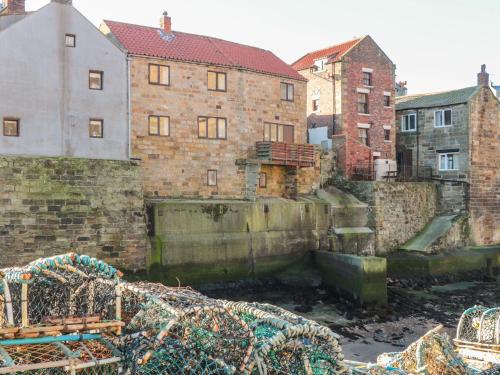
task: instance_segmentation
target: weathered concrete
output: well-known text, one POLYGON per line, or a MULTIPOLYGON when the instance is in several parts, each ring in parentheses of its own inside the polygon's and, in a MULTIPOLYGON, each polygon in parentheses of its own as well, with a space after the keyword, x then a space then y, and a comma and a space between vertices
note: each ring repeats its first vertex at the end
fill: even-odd
POLYGON ((324 251, 313 251, 313 262, 321 271, 324 283, 329 287, 345 293, 355 299, 359 304, 387 304, 387 295, 386 272, 387 264, 385 258, 360 256, 333 253, 324 251))
POLYGON ((415 237, 401 247, 401 250, 412 251, 427 253, 436 253, 465 247, 469 242, 469 232, 468 219, 467 215, 454 214, 456 215, 449 215, 437 216, 415 237))
POLYGON ((392 278, 416 278, 441 276, 473 271, 479 271, 488 274, 494 273, 499 274, 500 268, 500 247, 471 247, 449 253, 434 255, 426 255, 414 253, 401 252, 392 254, 387 258, 387 264, 388 276, 392 278))
POLYGON ((150 271, 159 279, 177 285, 179 279, 183 285, 204 283, 209 281, 232 280, 258 276, 271 275, 307 257, 311 249, 328 248, 328 231, 331 221, 328 203, 313 197, 294 201, 282 199, 265 199, 254 202, 240 201, 198 201, 170 200, 149 202, 150 210, 153 220, 151 229, 154 233, 153 248, 148 262, 150 271))
POLYGON ((20 121, 20 136, 4 136, 0 129, 0 154, 58 156, 127 160, 129 135, 127 113, 128 103, 127 99, 128 85, 126 56, 104 36, 83 16, 73 6, 52 2, 35 12, 24 16, 5 16, 16 17, 16 23, 0 22, 0 122, 5 118, 14 118, 20 121), (103 71, 103 90, 89 90, 89 70, 103 71), (90 119, 103 119, 103 138, 89 138, 89 123, 90 119), (65 33, 76 35, 76 48, 65 46, 65 33))

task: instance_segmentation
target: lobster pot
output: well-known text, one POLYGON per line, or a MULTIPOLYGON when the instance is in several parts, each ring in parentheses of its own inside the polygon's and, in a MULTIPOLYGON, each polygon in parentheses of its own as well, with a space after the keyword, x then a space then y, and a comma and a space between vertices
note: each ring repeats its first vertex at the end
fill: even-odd
POLYGON ((500 308, 489 308, 482 306, 476 306, 467 310, 463 313, 458 325, 457 332, 456 342, 464 344, 485 344, 500 345, 500 308))

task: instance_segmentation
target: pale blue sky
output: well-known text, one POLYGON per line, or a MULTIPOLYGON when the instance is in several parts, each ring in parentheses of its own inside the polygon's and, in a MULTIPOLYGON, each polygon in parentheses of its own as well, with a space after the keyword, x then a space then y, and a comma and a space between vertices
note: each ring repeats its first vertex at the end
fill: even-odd
MULTIPOLYGON (((74 5, 96 25, 103 19, 107 19, 156 26, 163 10, 167 10, 171 16, 174 30, 208 35, 269 49, 290 64, 307 52, 350 39, 354 36, 370 34, 397 66, 397 80, 407 80, 410 93, 438 91, 474 85, 481 64, 485 63, 493 81, 500 85, 500 0, 321 0, 311 1, 299 0, 141 0, 73 0, 74 5)), ((49 0, 27 0, 27 9, 36 9, 49 0)))

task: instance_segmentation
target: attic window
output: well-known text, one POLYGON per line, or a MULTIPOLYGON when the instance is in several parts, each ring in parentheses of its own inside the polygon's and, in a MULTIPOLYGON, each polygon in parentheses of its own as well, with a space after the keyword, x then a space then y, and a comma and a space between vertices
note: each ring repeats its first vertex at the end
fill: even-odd
POLYGON ((327 59, 319 59, 321 60, 316 60, 314 63, 314 70, 317 71, 322 71, 326 70, 327 59))

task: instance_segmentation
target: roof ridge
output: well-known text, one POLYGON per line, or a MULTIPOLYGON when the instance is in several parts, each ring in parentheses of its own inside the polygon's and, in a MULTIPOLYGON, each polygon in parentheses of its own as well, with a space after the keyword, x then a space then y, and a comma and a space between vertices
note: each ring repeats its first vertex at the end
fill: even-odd
POLYGON ((464 90, 476 88, 478 86, 468 86, 470 87, 465 87, 458 89, 456 89, 441 91, 426 93, 421 93, 409 95, 398 97, 398 99, 401 98, 401 99, 406 98, 420 97, 427 96, 443 94, 459 91, 464 90))
MULTIPOLYGON (((186 32, 182 31, 172 30, 172 33, 182 34, 197 37, 225 42, 252 48, 267 52, 271 52, 270 50, 255 46, 238 42, 231 41, 229 40, 211 36, 193 33, 186 32)), ((161 30, 161 28, 159 27, 150 26, 118 21, 108 20, 103 20, 104 23, 110 22, 137 27, 147 28, 157 30, 161 30)))
MULTIPOLYGON (((302 57, 312 54, 336 47, 346 44, 351 43, 355 41, 359 41, 364 38, 362 37, 358 37, 360 38, 355 38, 339 43, 327 47, 321 48, 307 53, 302 57)), ((299 60, 302 59, 301 57, 299 60)))

